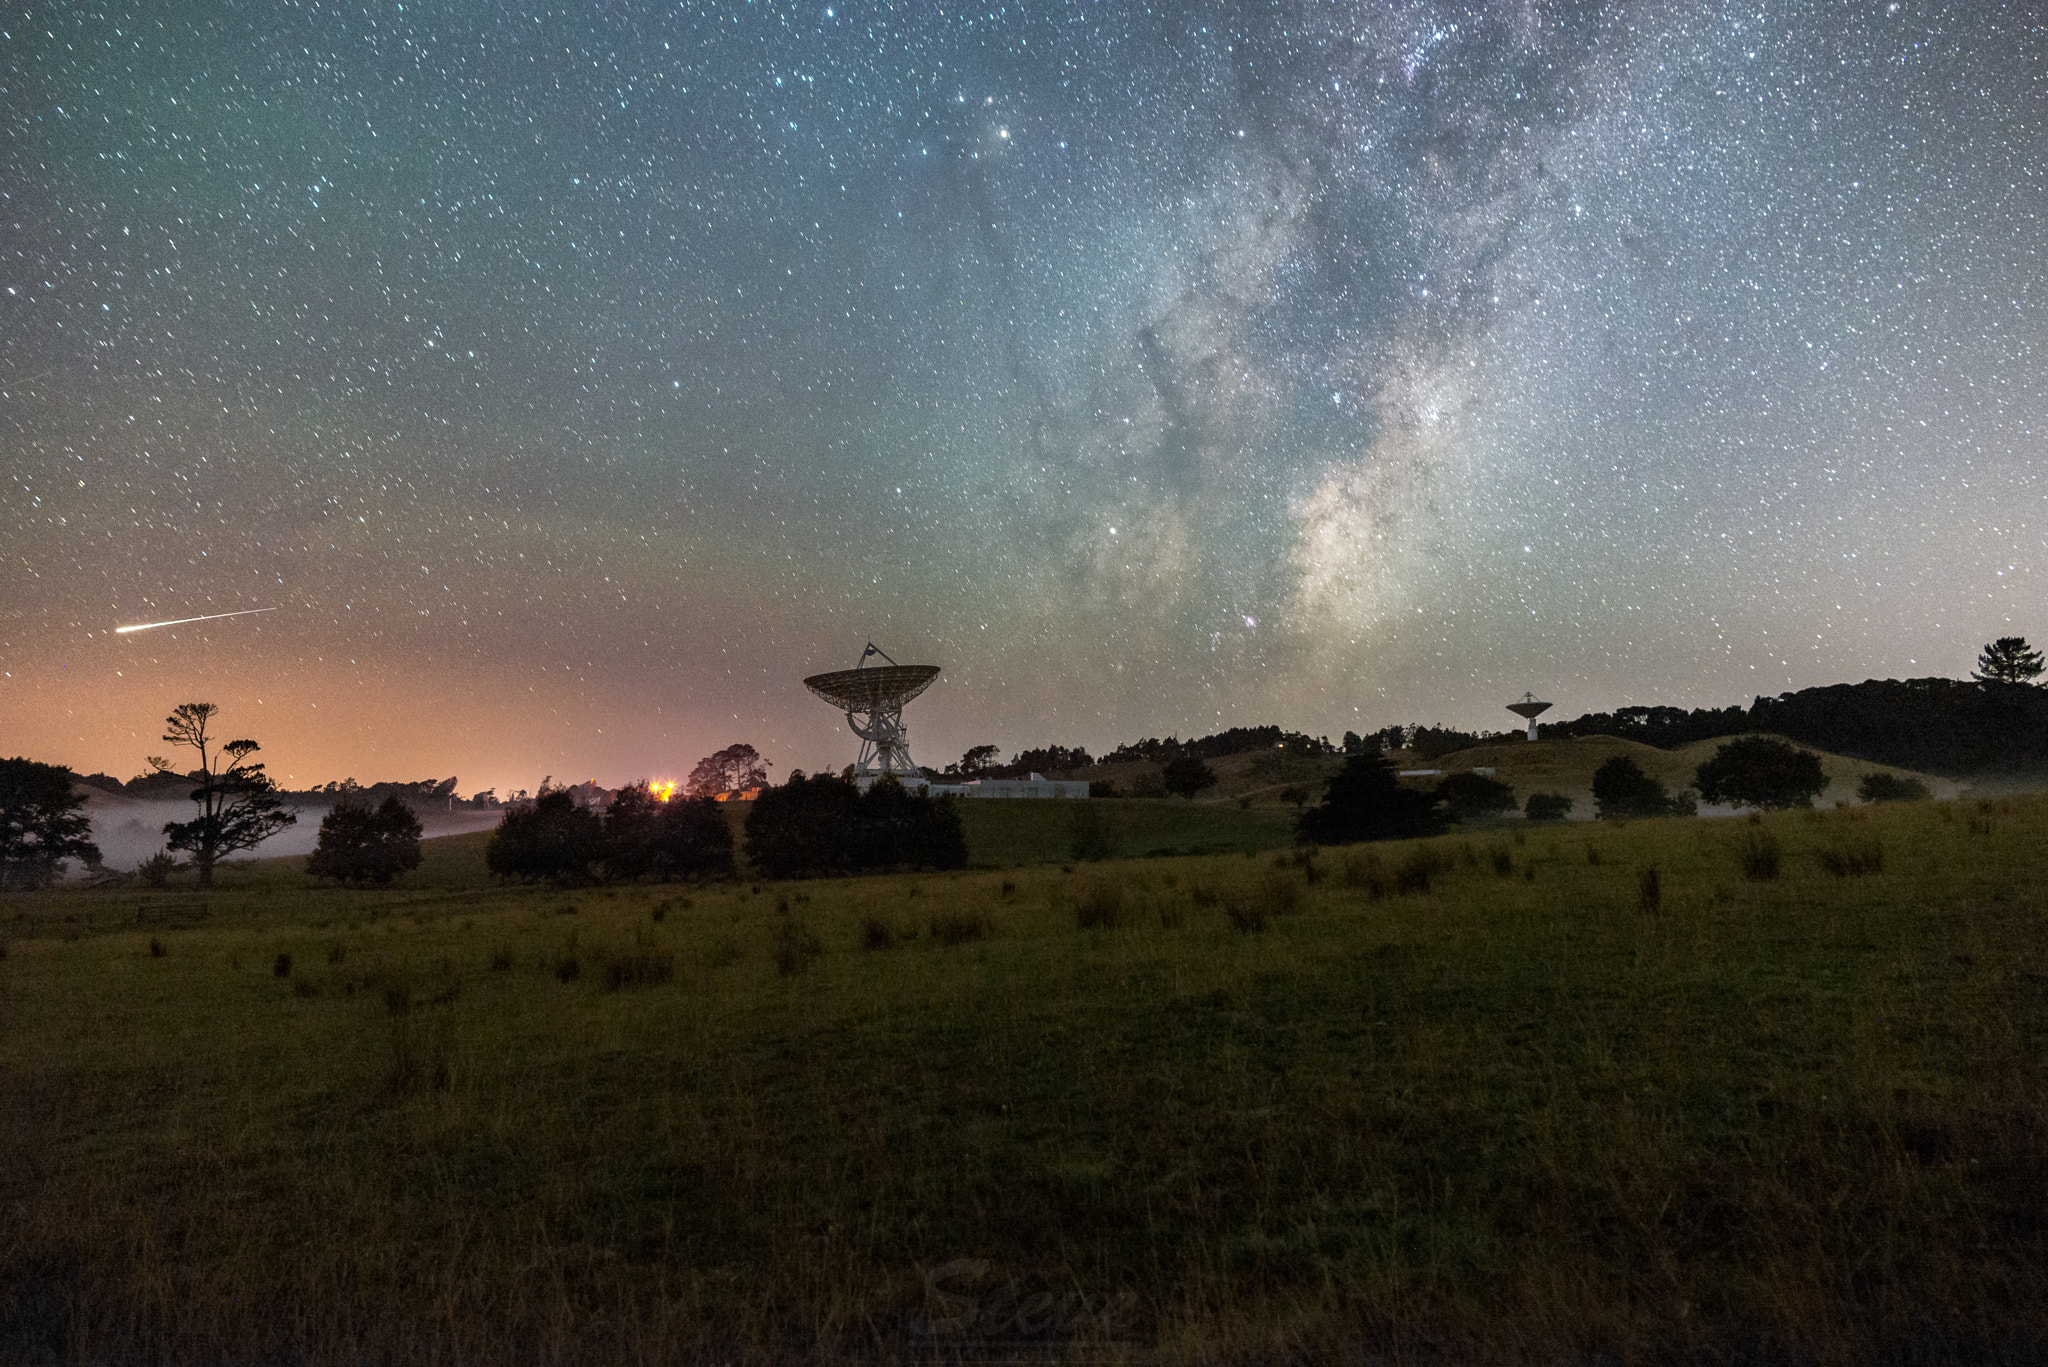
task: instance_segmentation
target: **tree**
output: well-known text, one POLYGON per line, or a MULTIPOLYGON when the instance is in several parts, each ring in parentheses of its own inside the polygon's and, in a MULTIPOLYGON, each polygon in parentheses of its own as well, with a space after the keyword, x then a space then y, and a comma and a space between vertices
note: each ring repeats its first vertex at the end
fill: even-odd
POLYGON ((1197 793, 1217 784, 1218 778, 1212 769, 1200 758, 1192 754, 1183 754, 1167 763, 1162 774, 1162 782, 1167 791, 1191 800, 1197 793))
MULTIPOLYGON (((261 747, 251 739, 238 739, 219 746, 207 733, 220 708, 212 703, 180 704, 167 719, 163 741, 195 751, 199 766, 185 773, 185 778, 196 785, 189 795, 199 810, 193 821, 167 823, 163 828, 169 849, 191 852, 201 888, 211 887, 215 864, 232 853, 255 848, 262 840, 296 823, 296 814, 283 810, 283 802, 262 763, 250 759, 261 747)), ((154 771, 168 775, 178 773, 171 761, 151 755, 147 761, 154 771)))
POLYGON ((1708 801, 1760 808, 1806 807, 1830 783, 1816 754, 1765 736, 1744 736, 1719 747, 1714 757, 1698 766, 1695 779, 1701 797, 1708 801))
POLYGON ((1978 668, 1972 677, 1981 682, 2016 684, 2029 684, 2044 673, 2044 659, 2042 651, 2030 649, 2024 637, 2005 637, 1986 645, 1978 658, 1978 668))
POLYGON ((1524 808, 1526 818, 1533 822, 1554 821, 1566 819, 1575 804, 1573 799, 1566 795, 1555 793, 1537 793, 1530 796, 1524 808))
POLYGON ((1440 827, 1431 795, 1402 788, 1393 765, 1383 753, 1348 756, 1341 771, 1330 780, 1320 804, 1299 813, 1296 832, 1300 841, 1330 845, 1373 840, 1395 839, 1434 834, 1440 827))
POLYGON ((846 779, 820 774, 807 779, 793 773, 788 783, 765 791, 753 804, 743 830, 747 859, 761 874, 773 878, 861 871, 903 865, 942 868, 960 868, 966 861, 965 835, 951 800, 906 792, 891 776, 879 780, 864 794, 846 779))
POLYGON ((358 885, 369 882, 388 884, 399 874, 418 868, 422 861, 420 845, 423 829, 418 817, 397 797, 388 797, 374 810, 358 799, 346 798, 336 804, 322 821, 315 851, 307 859, 307 873, 358 885))
POLYGON ((101 853, 90 837, 91 820, 80 811, 88 798, 73 792, 69 769, 16 757, 0 761, 0 888, 31 888, 47 886, 62 870, 64 860, 75 858, 95 868, 102 863, 101 853))
POLYGON ((691 797, 710 796, 766 786, 768 780, 767 765, 751 744, 735 743, 699 761, 686 781, 685 790, 691 797))
POLYGON ((654 872, 659 858, 661 827, 664 805, 656 799, 646 783, 642 781, 621 788, 605 809, 603 825, 604 848, 603 860, 608 878, 636 879, 654 872))
POLYGON ((1676 808, 1663 784, 1646 774, 1631 756, 1617 755, 1607 760, 1595 771, 1592 787, 1598 818, 1603 819, 1621 819, 1633 817, 1651 817, 1672 814, 1676 808))
POLYGON ((566 788, 546 791, 531 807, 509 810, 485 848, 486 869, 501 877, 532 881, 547 879, 559 882, 581 881, 589 877, 592 867, 604 856, 603 827, 598 813, 578 805, 566 788))
POLYGON ((963 778, 977 778, 999 767, 999 750, 995 744, 976 745, 964 752, 958 764, 957 773, 963 778))
POLYGON ((1858 786, 1858 797, 1866 803, 1920 801, 1926 800, 1932 795, 1926 783, 1919 779, 1879 771, 1866 774, 1858 786))
POLYGON ((657 837, 656 871, 667 877, 714 879, 732 876, 735 866, 732 832, 723 805, 708 797, 671 801, 663 805, 657 837))
POLYGON ((1447 776, 1436 787, 1436 799, 1446 805, 1450 820, 1459 821, 1514 811, 1517 805, 1512 787, 1486 775, 1472 772, 1461 772, 1447 776))

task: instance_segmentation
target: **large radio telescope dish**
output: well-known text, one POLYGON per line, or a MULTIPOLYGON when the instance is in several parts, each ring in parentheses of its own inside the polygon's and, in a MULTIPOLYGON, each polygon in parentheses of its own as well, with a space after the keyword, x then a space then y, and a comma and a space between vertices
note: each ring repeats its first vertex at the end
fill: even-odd
POLYGON ((1527 739, 1533 741, 1538 739, 1537 723, 1536 718, 1553 705, 1549 702, 1537 700, 1532 693, 1525 693, 1523 700, 1505 705, 1507 709, 1524 718, 1528 724, 1527 739))
POLYGON ((846 715, 849 727, 863 742, 856 766, 856 781, 866 785, 885 775, 895 775, 906 787, 927 783, 921 770, 911 758, 907 746, 908 730, 901 717, 903 707, 922 693, 942 673, 939 665, 898 665, 870 642, 856 667, 807 677, 803 682, 811 692, 846 715), (869 656, 880 656, 888 664, 864 668, 869 656))

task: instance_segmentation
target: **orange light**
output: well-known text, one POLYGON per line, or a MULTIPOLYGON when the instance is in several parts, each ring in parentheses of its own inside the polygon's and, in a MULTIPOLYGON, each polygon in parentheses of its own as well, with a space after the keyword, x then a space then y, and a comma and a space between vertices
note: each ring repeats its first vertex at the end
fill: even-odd
POLYGON ((672 799, 678 786, 675 781, 657 781, 649 783, 649 790, 655 800, 666 803, 672 799))

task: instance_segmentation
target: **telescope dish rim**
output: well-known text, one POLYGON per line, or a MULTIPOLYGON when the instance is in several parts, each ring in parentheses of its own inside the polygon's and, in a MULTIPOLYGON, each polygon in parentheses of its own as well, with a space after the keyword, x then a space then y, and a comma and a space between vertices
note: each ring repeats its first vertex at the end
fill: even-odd
POLYGON ((935 665, 892 665, 831 671, 803 679, 805 687, 823 700, 842 711, 853 712, 902 707, 922 693, 942 673, 942 667, 935 665))

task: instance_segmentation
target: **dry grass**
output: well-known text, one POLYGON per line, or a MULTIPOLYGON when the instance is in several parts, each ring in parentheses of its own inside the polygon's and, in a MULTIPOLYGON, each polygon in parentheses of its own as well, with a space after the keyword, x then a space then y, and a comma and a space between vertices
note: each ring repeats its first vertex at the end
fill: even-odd
POLYGON ((428 885, 361 893, 310 889, 273 867, 229 869, 201 918, 137 919, 138 893, 47 891, 5 903, 0 1026, 0 1361, 954 1361, 1046 1357, 1127 1362, 2037 1360, 2048 1312, 2048 801, 2018 797, 1982 809, 1923 803, 1732 822, 1643 821, 1598 831, 1599 865, 1571 830, 1529 830, 1507 877, 1460 839, 1325 852, 1330 878, 1235 855, 850 881, 578 896, 485 886, 444 852, 428 885), (1120 889, 1118 924, 1081 931, 1076 909, 1087 879, 1120 889), (1730 851, 1753 833, 1779 843, 1780 876, 1752 883, 1730 851), (1853 877, 1827 859, 1874 842, 1884 857, 1853 877), (667 975, 608 982, 610 963, 663 963, 667 975), (908 927, 887 952, 863 952, 869 925, 908 927))

